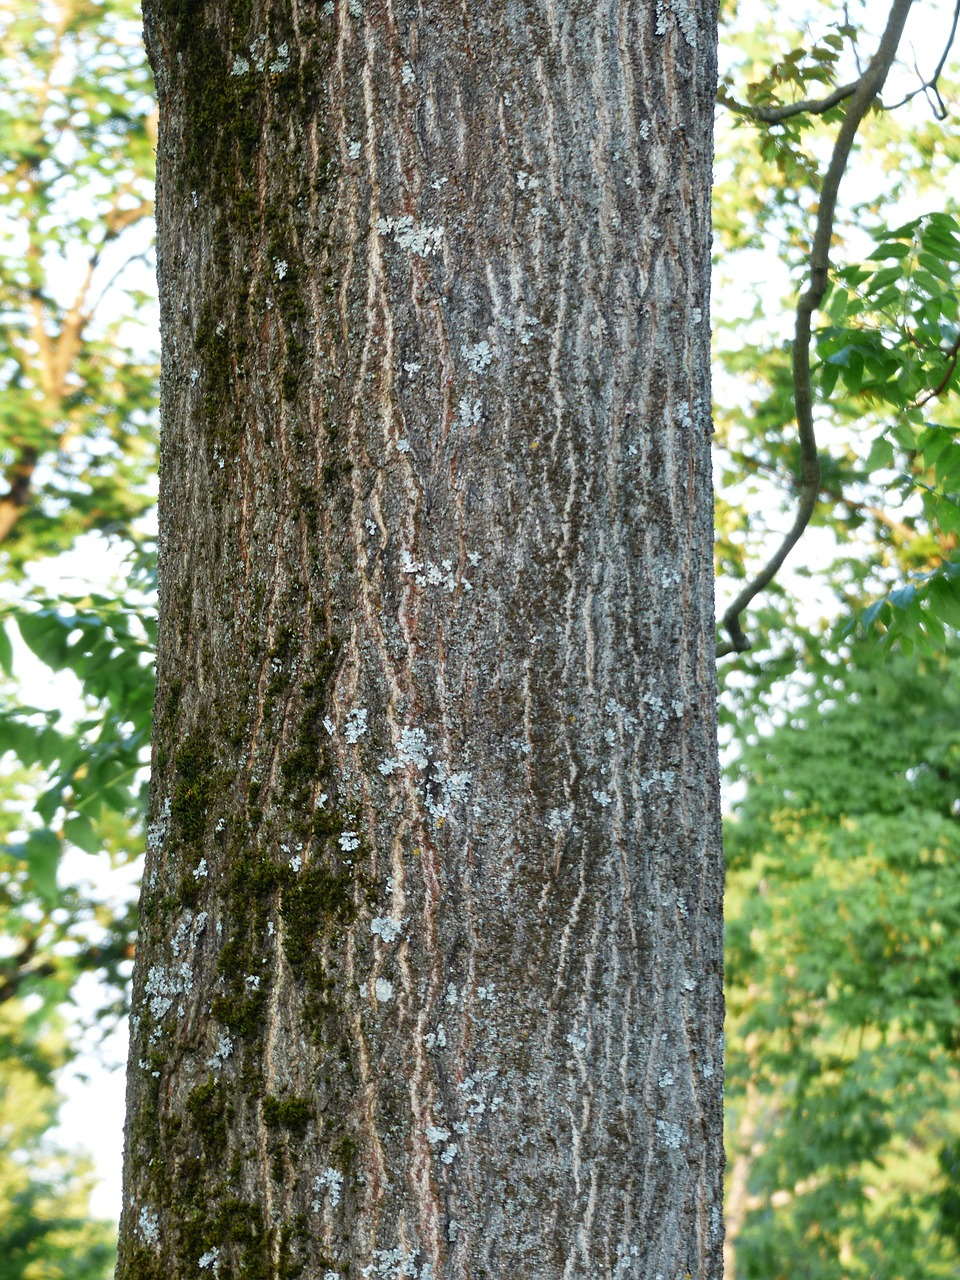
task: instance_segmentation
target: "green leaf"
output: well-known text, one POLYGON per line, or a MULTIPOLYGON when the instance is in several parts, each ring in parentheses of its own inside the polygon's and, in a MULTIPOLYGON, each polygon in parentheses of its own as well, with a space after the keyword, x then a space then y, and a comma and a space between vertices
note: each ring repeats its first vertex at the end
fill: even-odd
POLYGON ((0 668, 8 677, 12 677, 13 673, 13 654, 12 643, 4 623, 0 621, 0 668))
POLYGON ((68 819, 64 822, 64 834, 69 841, 88 854, 99 854, 103 847, 102 842, 95 832, 89 818, 81 814, 68 819))
POLYGON ((57 885, 57 873, 61 851, 61 842, 53 831, 45 828, 31 832, 22 848, 22 854, 28 865, 29 877, 41 900, 49 907, 56 906, 59 899, 59 893, 57 885))
POLYGON ((894 458, 894 452, 890 441, 882 436, 873 441, 867 458, 866 465, 868 471, 873 471, 892 468, 894 458))

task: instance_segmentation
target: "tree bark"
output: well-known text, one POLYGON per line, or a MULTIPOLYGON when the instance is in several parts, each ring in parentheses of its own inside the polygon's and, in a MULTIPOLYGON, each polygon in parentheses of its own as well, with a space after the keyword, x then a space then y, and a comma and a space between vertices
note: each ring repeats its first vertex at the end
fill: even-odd
POLYGON ((162 322, 161 619, 152 793, 132 1029, 120 1280, 264 1277, 531 1280, 721 1276, 722 874, 717 803, 708 345, 709 203, 715 52, 714 0, 495 0, 479 5, 381 0, 150 0, 144 22, 161 104, 158 205, 162 322))

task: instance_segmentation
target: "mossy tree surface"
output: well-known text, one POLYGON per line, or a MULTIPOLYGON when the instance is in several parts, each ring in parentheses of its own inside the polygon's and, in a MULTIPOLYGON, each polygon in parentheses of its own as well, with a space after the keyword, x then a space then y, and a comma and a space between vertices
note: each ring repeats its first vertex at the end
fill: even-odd
POLYGON ((158 206, 162 319, 161 613, 153 792, 134 999, 121 1280, 287 1277, 543 1278, 719 1277, 721 1248, 721 881, 715 762, 708 358, 709 186, 715 66, 713 4, 500 0, 482 5, 155 0, 144 7, 161 108, 158 206))

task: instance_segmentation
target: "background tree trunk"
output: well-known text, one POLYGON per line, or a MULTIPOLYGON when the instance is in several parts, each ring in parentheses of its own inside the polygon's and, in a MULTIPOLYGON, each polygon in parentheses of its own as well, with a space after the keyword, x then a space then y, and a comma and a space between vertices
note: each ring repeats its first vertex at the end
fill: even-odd
POLYGON ((721 1274, 721 867, 715 754, 707 299, 715 28, 714 0, 496 0, 478 5, 380 0, 153 0, 144 10, 161 105, 159 227, 162 324, 161 620, 153 791, 134 1001, 121 1279, 305 1277, 495 1280, 717 1277, 721 1274))

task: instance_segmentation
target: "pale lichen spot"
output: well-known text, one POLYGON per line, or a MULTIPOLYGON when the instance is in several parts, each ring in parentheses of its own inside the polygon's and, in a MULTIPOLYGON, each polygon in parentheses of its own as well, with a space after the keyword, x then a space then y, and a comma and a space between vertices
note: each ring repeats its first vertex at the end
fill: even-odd
POLYGON ((313 1189, 318 1198, 313 1201, 311 1206, 314 1211, 319 1211, 322 1206, 322 1202, 319 1197, 326 1192, 332 1207, 336 1207, 341 1201, 344 1178, 343 1174, 333 1167, 328 1167, 324 1172, 314 1178, 313 1189))
POLYGON ((685 1138, 684 1132, 680 1125, 657 1118, 656 1125, 657 1140, 660 1145, 669 1149, 677 1150, 684 1144, 685 1138))
POLYGON ((157 1245, 159 1241, 158 1215, 147 1207, 141 1207, 138 1219, 138 1229, 142 1239, 149 1245, 157 1245))
POLYGON ((484 340, 477 343, 463 347, 462 352, 470 369, 477 375, 490 365, 494 356, 489 342, 484 340))
POLYGON ((355 708, 348 713, 345 729, 346 742, 352 745, 368 732, 368 711, 363 708, 355 708))
POLYGON ((371 922, 371 931, 375 936, 379 936, 385 943, 391 943, 401 936, 403 928, 403 922, 390 917, 375 917, 371 922))
POLYGON ((277 46, 275 59, 271 61, 268 67, 268 71, 272 74, 280 74, 288 69, 290 65, 290 60, 288 44, 284 42, 277 46))
POLYGON ((429 257, 439 249, 444 233, 443 226, 416 225, 411 215, 403 215, 399 217, 381 217, 377 219, 376 228, 381 235, 392 237, 399 247, 421 257, 429 257))
POLYGON ((376 980, 375 984, 374 993, 378 1002, 384 1003, 388 1002, 393 998, 394 992, 394 985, 388 980, 381 977, 376 980))

